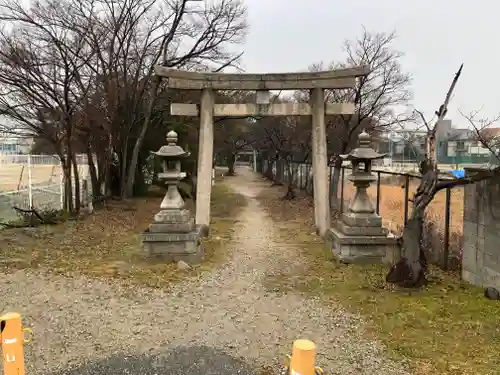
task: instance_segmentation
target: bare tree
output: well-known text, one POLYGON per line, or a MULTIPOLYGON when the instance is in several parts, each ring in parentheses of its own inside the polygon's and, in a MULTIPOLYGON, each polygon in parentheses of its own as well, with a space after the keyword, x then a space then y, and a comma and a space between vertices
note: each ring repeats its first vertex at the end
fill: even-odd
MULTIPOLYGON (((342 161, 339 155, 349 152, 357 143, 357 136, 364 130, 371 132, 383 132, 395 124, 401 124, 412 118, 411 114, 407 114, 405 108, 412 96, 410 89, 411 77, 409 73, 404 72, 400 64, 400 59, 404 55, 393 47, 396 36, 395 32, 389 33, 374 33, 364 29, 362 35, 354 40, 346 40, 344 46, 346 61, 338 63, 332 63, 330 69, 366 65, 370 67, 370 74, 364 77, 359 78, 354 89, 342 90, 329 90, 326 95, 326 101, 333 102, 353 102, 356 106, 355 113, 351 115, 339 116, 328 116, 327 121, 327 133, 329 158, 334 164, 334 170, 331 179, 331 206, 338 207, 337 192, 342 161)), ((314 70, 321 70, 321 63, 310 68, 314 70)))
MULTIPOLYGON (((160 63, 169 67, 202 70, 210 69, 215 66, 221 69, 236 63, 241 55, 226 47, 241 42, 246 30, 246 9, 239 0, 224 0, 193 9, 187 6, 188 0, 161 1, 147 0, 126 0, 119 2, 104 0, 63 1, 59 2, 43 1, 27 7, 14 0, 0 0, 0 12, 3 20, 9 22, 12 27, 4 31, 6 56, 21 36, 24 50, 38 48, 30 54, 35 57, 40 50, 45 60, 30 64, 29 69, 53 69, 52 73, 43 72, 39 78, 45 82, 45 92, 55 89, 65 102, 57 101, 48 94, 48 100, 43 101, 24 100, 23 106, 31 105, 31 115, 20 120, 19 102, 12 91, 13 82, 8 80, 10 71, 13 77, 24 76, 28 65, 24 64, 24 74, 11 57, 11 64, 4 64, 4 89, 9 93, 4 100, 4 114, 25 125, 29 122, 32 130, 40 130, 40 119, 32 114, 41 109, 60 114, 71 127, 67 127, 65 149, 72 148, 72 141, 84 146, 88 154, 98 155, 99 175, 93 171, 93 184, 99 185, 104 176, 105 184, 109 189, 112 167, 119 176, 122 196, 130 196, 134 187, 141 150, 159 94, 169 89, 157 77, 153 79, 154 66, 160 63), (52 50, 59 51, 49 62, 52 50), (71 95, 64 96, 63 84, 71 95), (28 40, 33 38, 35 46, 29 46, 28 40), (61 81, 57 85, 48 81, 61 81)), ((93 158, 89 158, 90 171, 95 170, 93 158)), ((20 86, 23 81, 19 78, 15 85, 20 86)), ((61 129, 53 128, 54 134, 61 129)))
POLYGON ((220 155, 225 156, 228 164, 228 171, 227 175, 231 176, 235 174, 235 164, 238 153, 250 144, 249 129, 249 125, 246 119, 223 119, 225 120, 215 122, 214 141, 214 151, 220 155))
POLYGON ((0 2, 0 18, 9 25, 0 32, 0 85, 2 92, 0 96, 0 111, 14 122, 9 131, 34 134, 50 142, 61 161, 65 183, 65 208, 71 212, 79 209, 79 174, 74 150, 75 128, 76 124, 75 116, 82 104, 82 98, 87 95, 91 79, 82 68, 91 59, 93 52, 88 49, 79 34, 60 27, 60 23, 53 16, 54 12, 64 13, 66 9, 63 5, 52 3, 44 5, 36 2, 28 11, 18 2, 0 2), (74 182, 75 200, 72 196, 74 182))
POLYGON ((500 114, 493 118, 483 118, 479 117, 479 110, 475 110, 465 115, 462 111, 458 111, 467 121, 473 130, 474 134, 474 138, 477 143, 481 145, 481 147, 488 150, 491 156, 490 161, 497 165, 500 161, 500 128, 496 126, 500 118, 500 114))
MULTIPOLYGON (((207 5, 207 8, 199 12, 189 12, 189 17, 185 17, 187 0, 181 0, 170 8, 167 19, 162 20, 161 24, 169 24, 169 30, 160 38, 160 43, 157 54, 149 61, 151 65, 143 80, 149 81, 155 66, 163 55, 162 65, 169 67, 200 67, 212 63, 219 63, 223 68, 234 62, 242 54, 235 54, 230 52, 225 48, 227 44, 240 42, 246 31, 245 7, 237 0, 223 0, 218 3, 207 5), (187 43, 192 40, 185 53, 179 53, 182 47, 182 42, 187 43), (171 18, 172 22, 166 22, 171 18)), ((146 100, 148 102, 141 128, 134 145, 131 160, 129 165, 126 185, 124 195, 128 196, 132 195, 135 178, 139 152, 150 122, 152 110, 158 95, 161 78, 155 76, 146 100)))
MULTIPOLYGON (((440 180, 437 164, 437 152, 436 137, 439 127, 446 115, 453 92, 462 72, 463 64, 456 73, 443 102, 436 111, 436 119, 433 124, 429 123, 421 112, 417 111, 427 129, 426 148, 426 155, 420 165, 421 181, 412 199, 412 212, 403 229, 402 242, 402 258, 390 270, 386 278, 388 282, 407 287, 417 287, 423 285, 426 280, 425 275, 427 268, 427 259, 422 241, 423 226, 425 211, 436 195, 441 190, 469 184, 492 178, 500 175, 500 170, 499 166, 468 176, 451 180, 440 180)), ((475 120, 474 115, 466 116, 473 127, 476 131, 478 138, 485 148, 490 148, 493 153, 494 151, 489 140, 482 137, 481 131, 489 126, 492 122, 475 120)))
POLYGON ((287 179, 286 183, 287 187, 287 192, 283 198, 287 200, 295 199, 294 183, 297 177, 299 164, 303 163, 308 159, 311 152, 311 139, 312 135, 310 119, 297 116, 287 116, 282 119, 282 125, 271 129, 270 138, 273 142, 278 152, 279 158, 282 162, 281 172, 285 172, 287 179))
MULTIPOLYGON (((267 152, 269 162, 268 169, 264 174, 271 179, 272 173, 272 169, 275 163, 278 175, 286 175, 287 179, 285 182, 287 186, 287 191, 283 199, 295 199, 294 183, 298 172, 298 164, 303 163, 308 159, 311 153, 311 140, 312 130, 310 118, 303 116, 286 116, 274 118, 272 117, 259 120, 254 131, 254 144, 259 146, 260 149, 267 152)), ((301 100, 301 97, 283 98, 274 97, 272 101, 279 102, 301 100)), ((275 183, 281 183, 276 180, 275 183)))

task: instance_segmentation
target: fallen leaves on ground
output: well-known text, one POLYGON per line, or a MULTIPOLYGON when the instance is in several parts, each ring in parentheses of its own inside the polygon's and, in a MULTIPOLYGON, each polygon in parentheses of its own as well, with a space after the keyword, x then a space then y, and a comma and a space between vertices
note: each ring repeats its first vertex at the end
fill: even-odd
MULTIPOLYGON (((189 271, 178 271, 176 265, 150 261, 144 257, 141 245, 140 233, 146 229, 158 211, 163 194, 156 191, 147 197, 120 201, 111 201, 91 215, 56 225, 33 228, 12 229, 0 231, 0 267, 6 271, 24 268, 39 268, 66 275, 83 274, 101 277, 110 277, 119 278, 146 285, 161 287, 186 276, 198 274, 225 260, 225 241, 231 238, 234 223, 240 211, 246 204, 245 198, 233 191, 221 181, 212 188, 211 212, 227 219, 223 221, 213 220, 210 227, 211 233, 202 243, 205 253, 205 262, 189 271)), ((188 201, 186 206, 194 212, 192 202, 188 201)))
POLYGON ((386 266, 364 266, 339 264, 310 225, 313 211, 303 200, 283 201, 284 190, 279 187, 270 187, 262 192, 261 199, 270 216, 274 219, 283 242, 302 250, 306 264, 299 269, 289 269, 278 275, 269 276, 265 283, 267 287, 290 293, 303 292, 322 299, 326 305, 330 303, 341 304, 349 310, 363 316, 367 323, 367 331, 384 343, 394 358, 406 358, 411 361, 416 374, 499 374, 500 328, 497 321, 500 314, 500 303, 485 299, 482 288, 477 288, 459 280, 456 274, 448 274, 436 268, 431 268, 429 278, 431 282, 424 290, 410 292, 385 285, 386 266))

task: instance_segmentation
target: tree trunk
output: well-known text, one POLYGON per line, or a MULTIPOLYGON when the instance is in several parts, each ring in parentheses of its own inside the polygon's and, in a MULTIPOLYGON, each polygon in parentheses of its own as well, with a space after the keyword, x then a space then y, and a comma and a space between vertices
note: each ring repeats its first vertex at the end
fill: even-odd
MULTIPOLYGON (((126 189, 127 185, 127 168, 128 146, 128 138, 127 136, 123 145, 122 144, 122 149, 120 161, 120 179, 121 195, 122 199, 127 197, 127 193, 126 189)), ((137 165, 136 163, 136 168, 134 169, 137 169, 137 165)))
POLYGON ((158 87, 161 81, 161 77, 155 75, 153 84, 151 90, 151 96, 147 108, 145 115, 144 121, 139 135, 134 145, 133 151, 128 170, 127 180, 125 190, 125 197, 130 197, 133 195, 134 183, 135 185, 136 170, 138 162, 140 150, 144 141, 150 123, 151 115, 153 110, 157 95, 158 87))
POLYGON ((330 177, 330 206, 332 210, 339 211, 341 206, 340 202, 339 191, 339 186, 340 178, 342 171, 342 159, 336 156, 334 163, 334 167, 332 173, 330 177))
POLYGON ((106 151, 104 158, 104 191, 107 196, 112 196, 112 171, 113 155, 112 138, 111 133, 108 138, 108 143, 106 151))
POLYGON ((105 180, 106 174, 106 150, 103 151, 103 147, 98 143, 94 143, 90 145, 90 152, 95 154, 96 159, 95 161, 97 177, 98 191, 97 189, 98 194, 102 196, 106 194, 105 180))
POLYGON ((275 161, 274 159, 270 159, 269 161, 268 159, 267 167, 264 173, 264 175, 267 179, 272 180, 273 180, 274 176, 273 175, 273 168, 275 161))
POLYGON ((74 197, 74 212, 77 213, 80 211, 81 201, 80 183, 80 179, 77 160, 76 161, 76 156, 74 152, 72 152, 71 156, 71 160, 73 168, 73 173, 75 190, 74 197))
MULTIPOLYGON (((418 287, 425 283, 425 273, 427 269, 427 261, 422 242, 422 231, 426 208, 430 204, 438 190, 437 146, 436 135, 439 126, 446 114, 449 102, 456 84, 463 68, 463 63, 456 74, 447 93, 443 103, 436 112, 437 118, 433 126, 429 126, 422 113, 418 112, 428 129, 426 143, 426 157, 420 164, 420 172, 422 176, 421 180, 413 199, 413 210, 410 218, 404 226, 402 240, 402 258, 390 270, 386 277, 387 282, 394 283, 406 287, 418 287)), ((464 181, 472 182, 470 178, 464 181)))
POLYGON ((236 153, 232 152, 231 151, 228 155, 228 171, 227 176, 234 176, 235 174, 235 173, 236 153))
POLYGON ((88 169, 89 167, 89 173, 91 181, 92 191, 92 196, 95 197, 100 197, 101 193, 101 187, 100 187, 98 175, 96 167, 94 162, 93 157, 92 149, 90 144, 89 143, 86 150, 88 169))
POLYGON ((434 163, 427 164, 427 159, 421 163, 421 168, 422 178, 413 199, 412 212, 403 229, 402 242, 402 257, 390 270, 386 278, 387 282, 396 284, 403 287, 420 287, 426 282, 427 260, 422 242, 422 236, 425 214, 425 210, 435 196, 438 179, 438 172, 433 168, 434 163))
POLYGON ((72 169, 71 159, 67 156, 62 162, 63 175, 64 179, 64 199, 63 210, 69 213, 73 213, 73 193, 72 184, 71 167, 72 169))
POLYGON ((314 181, 312 167, 306 171, 308 171, 306 178, 306 184, 305 189, 308 194, 311 195, 313 194, 313 187, 314 181))
POLYGON ((294 169, 289 161, 286 161, 285 164, 286 164, 286 168, 288 171, 287 187, 287 191, 283 199, 287 200, 291 200, 295 199, 296 195, 293 186, 294 178, 295 176, 294 169))
POLYGON ((273 181, 273 186, 279 185, 283 185, 284 177, 284 172, 283 161, 282 159, 278 159, 275 161, 276 165, 276 176, 274 176, 273 181))

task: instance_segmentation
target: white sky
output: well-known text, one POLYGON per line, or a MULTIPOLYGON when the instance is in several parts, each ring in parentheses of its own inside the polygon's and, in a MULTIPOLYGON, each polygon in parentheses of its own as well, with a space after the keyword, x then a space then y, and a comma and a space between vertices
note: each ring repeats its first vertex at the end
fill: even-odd
POLYGON ((362 34, 362 26, 373 32, 390 32, 395 30, 398 36, 395 47, 406 54, 401 65, 413 75, 414 106, 430 117, 442 102, 454 74, 463 61, 464 69, 449 108, 448 116, 456 127, 467 127, 466 123, 458 111, 468 112, 482 108, 481 114, 485 117, 495 117, 500 111, 499 89, 500 85, 500 75, 495 73, 500 65, 500 46, 497 42, 497 35, 500 35, 499 24, 500 4, 492 0, 432 0, 409 1, 393 0, 352 0, 348 1, 332 0, 245 0, 249 13, 250 30, 244 47, 243 68, 248 72, 271 72, 304 71, 312 63, 322 61, 326 62, 342 60, 342 44, 345 39, 353 39, 362 34))
MULTIPOLYGON (((250 28, 244 47, 243 67, 247 73, 271 72, 304 71, 311 63, 343 60, 342 47, 344 39, 353 39, 362 34, 362 25, 372 32, 390 32, 395 30, 398 36, 394 46, 405 54, 402 63, 403 68, 413 75, 414 106, 430 117, 442 102, 454 74, 463 61, 464 69, 449 108, 448 118, 452 119, 454 127, 466 127, 467 123, 457 111, 468 112, 482 108, 481 116, 493 118, 500 113, 500 102, 499 98, 500 76, 496 71, 500 65, 500 47, 495 36, 500 35, 499 24, 500 4, 492 0, 422 0, 418 1, 386 0, 371 1, 367 0, 244 0, 248 8, 250 28)), ((29 0, 20 0, 25 4, 29 4, 29 0)))

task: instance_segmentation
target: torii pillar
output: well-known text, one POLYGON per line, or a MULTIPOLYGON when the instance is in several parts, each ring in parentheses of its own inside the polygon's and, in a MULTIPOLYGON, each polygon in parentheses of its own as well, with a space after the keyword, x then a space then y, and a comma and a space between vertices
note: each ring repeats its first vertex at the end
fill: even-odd
POLYGON ((214 94, 211 88, 205 88, 201 90, 200 113, 200 122, 197 173, 196 204, 195 222, 202 228, 202 234, 207 235, 210 222, 210 209, 212 181, 213 159, 214 133, 214 94))

